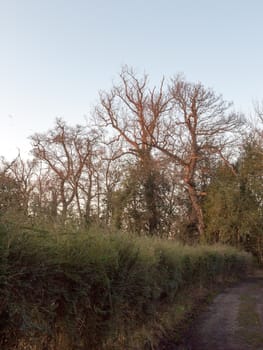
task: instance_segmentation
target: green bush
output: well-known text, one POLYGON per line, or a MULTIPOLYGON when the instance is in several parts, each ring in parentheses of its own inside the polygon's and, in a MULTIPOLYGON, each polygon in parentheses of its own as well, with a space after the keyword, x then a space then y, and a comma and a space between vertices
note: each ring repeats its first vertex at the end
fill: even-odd
POLYGON ((247 270, 250 260, 250 256, 232 248, 220 246, 186 247, 174 242, 148 238, 136 238, 123 235, 107 235, 99 232, 62 234, 58 235, 21 232, 17 235, 1 241, 2 260, 0 269, 2 285, 0 317, 1 349, 23 348, 24 344, 35 344, 35 349, 96 349, 111 348, 108 344, 117 343, 121 337, 125 339, 130 331, 153 319, 162 305, 175 302, 178 293, 191 285, 206 286, 220 279, 243 275, 247 270))

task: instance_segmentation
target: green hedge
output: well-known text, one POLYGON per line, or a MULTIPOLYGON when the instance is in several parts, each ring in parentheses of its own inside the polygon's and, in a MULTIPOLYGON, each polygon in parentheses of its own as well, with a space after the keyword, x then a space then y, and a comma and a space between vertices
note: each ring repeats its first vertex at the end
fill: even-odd
POLYGON ((134 238, 122 235, 90 234, 64 234, 54 236, 47 234, 21 233, 15 237, 2 240, 1 249, 2 256, 0 270, 1 289, 0 294, 0 315, 1 349, 53 349, 58 350, 81 349, 108 349, 113 348, 108 344, 116 344, 130 332, 153 319, 162 305, 175 302, 177 293, 190 285, 207 286, 221 279, 242 276, 246 271, 250 262, 250 256, 229 247, 211 246, 185 247, 174 242, 147 238, 134 238))

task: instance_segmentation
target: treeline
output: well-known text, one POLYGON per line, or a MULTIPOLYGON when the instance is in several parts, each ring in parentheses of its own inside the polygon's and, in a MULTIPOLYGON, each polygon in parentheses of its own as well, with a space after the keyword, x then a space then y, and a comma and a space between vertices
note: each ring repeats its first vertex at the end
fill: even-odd
POLYGON ((44 133, 37 133, 31 136, 32 146, 32 158, 24 161, 19 155, 12 163, 2 159, 0 197, 0 209, 1 221, 7 225, 18 225, 42 231, 58 224, 84 227, 96 224, 108 230, 119 230, 144 235, 179 238, 185 242, 207 241, 229 243, 252 251, 262 263, 263 233, 262 189, 263 159, 262 128, 262 108, 258 107, 255 112, 256 124, 251 123, 243 116, 235 112, 230 104, 212 90, 199 83, 188 82, 183 76, 177 76, 168 81, 162 80, 158 86, 151 86, 148 75, 140 76, 129 67, 124 67, 111 90, 100 92, 99 101, 87 125, 70 126, 63 120, 57 119, 53 128, 44 133))

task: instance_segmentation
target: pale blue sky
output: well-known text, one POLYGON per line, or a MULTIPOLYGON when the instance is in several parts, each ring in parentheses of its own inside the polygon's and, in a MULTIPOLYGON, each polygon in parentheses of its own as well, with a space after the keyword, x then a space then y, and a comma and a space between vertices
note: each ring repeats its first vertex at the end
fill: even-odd
POLYGON ((155 83, 164 75, 168 77, 182 71, 190 81, 200 81, 234 103, 237 109, 246 112, 252 110, 252 99, 263 99, 263 0, 129 0, 0 0, 0 115, 1 121, 0 154, 9 158, 15 155, 19 146, 24 151, 30 148, 27 137, 32 133, 44 131, 52 127, 55 117, 62 117, 71 124, 84 123, 84 115, 89 115, 91 108, 96 102, 99 89, 109 89, 123 64, 128 64, 140 72, 147 71, 155 83))

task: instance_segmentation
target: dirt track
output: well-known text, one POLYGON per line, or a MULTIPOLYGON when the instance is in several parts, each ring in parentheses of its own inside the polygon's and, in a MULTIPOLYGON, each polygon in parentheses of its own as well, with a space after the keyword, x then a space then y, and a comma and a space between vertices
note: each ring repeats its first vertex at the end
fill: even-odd
POLYGON ((174 348, 172 349, 204 350, 263 350, 263 272, 259 271, 254 275, 249 277, 244 281, 233 287, 227 289, 216 297, 213 302, 195 321, 189 337, 184 346, 174 348))

